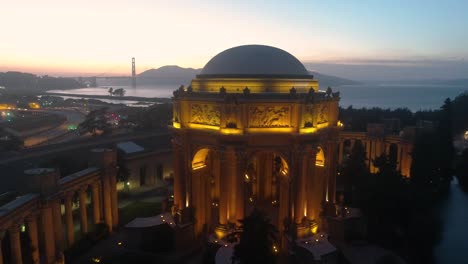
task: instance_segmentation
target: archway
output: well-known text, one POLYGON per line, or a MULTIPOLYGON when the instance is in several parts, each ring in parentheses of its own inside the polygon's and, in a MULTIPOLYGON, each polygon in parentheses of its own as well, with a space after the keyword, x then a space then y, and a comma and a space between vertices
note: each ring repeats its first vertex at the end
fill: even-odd
POLYGON ((191 193, 197 195, 187 196, 186 203, 186 207, 192 207, 195 220, 195 225, 194 227, 197 234, 204 230, 207 231, 213 231, 216 226, 218 217, 219 197, 219 160, 215 151, 208 148, 201 148, 195 152, 191 161, 191 193))
POLYGON ((273 223, 280 231, 284 230, 284 224, 285 220, 290 218, 290 183, 291 185, 289 165, 287 161, 279 152, 273 151, 259 151, 253 153, 248 160, 247 167, 244 177, 245 184, 245 205, 246 215, 249 215, 254 208, 259 209, 267 213, 273 223))
POLYGON ((390 163, 395 165, 395 168, 399 167, 398 166, 398 149, 398 145, 394 143, 393 143, 389 145, 388 158, 390 163))
POLYGON ((310 169, 315 170, 308 176, 313 178, 309 182, 312 186, 307 186, 308 190, 307 209, 307 218, 310 220, 318 221, 321 211, 323 202, 328 200, 328 185, 325 169, 327 161, 326 159, 325 150, 320 146, 316 147, 315 161, 315 165, 310 169))

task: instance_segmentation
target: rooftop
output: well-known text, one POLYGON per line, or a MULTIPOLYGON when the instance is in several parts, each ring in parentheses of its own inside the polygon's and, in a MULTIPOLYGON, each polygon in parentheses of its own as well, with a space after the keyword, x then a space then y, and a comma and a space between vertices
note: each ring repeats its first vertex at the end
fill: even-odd
POLYGON ((262 45, 245 45, 228 49, 218 54, 207 63, 198 78, 209 77, 235 77, 239 76, 243 77, 254 76, 284 76, 290 78, 313 78, 300 61, 288 52, 274 47, 262 45))

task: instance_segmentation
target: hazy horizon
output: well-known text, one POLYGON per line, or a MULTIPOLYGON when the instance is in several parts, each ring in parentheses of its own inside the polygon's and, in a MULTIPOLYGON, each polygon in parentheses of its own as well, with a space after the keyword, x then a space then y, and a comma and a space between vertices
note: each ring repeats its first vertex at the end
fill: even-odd
POLYGON ((3 3, 0 21, 4 26, 2 34, 5 38, 0 43, 0 71, 17 71, 60 76, 129 75, 131 56, 136 58, 138 72, 167 65, 178 65, 182 67, 202 68, 214 55, 230 47, 247 44, 261 44, 274 46, 286 50, 298 58, 311 70, 354 80, 405 79, 450 78, 462 78, 466 76, 468 53, 468 20, 464 17, 468 6, 467 1, 364 1, 344 3, 340 1, 271 1, 255 0, 230 2, 209 0, 195 2, 179 1, 117 0, 64 2, 57 0, 18 0, 3 3))

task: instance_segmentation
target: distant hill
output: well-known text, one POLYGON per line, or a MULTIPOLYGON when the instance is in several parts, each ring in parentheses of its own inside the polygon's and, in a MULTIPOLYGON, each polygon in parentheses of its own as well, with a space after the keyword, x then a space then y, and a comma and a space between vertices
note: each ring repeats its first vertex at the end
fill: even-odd
POLYGON ((195 76, 200 73, 201 69, 184 68, 177 66, 172 65, 170 66, 164 66, 157 69, 151 69, 143 72, 137 75, 138 80, 137 81, 138 84, 163 84, 188 85, 195 76))
POLYGON ((71 78, 44 76, 39 76, 34 74, 12 71, 6 72, 0 72, 0 86, 6 88, 4 92, 7 93, 14 94, 20 92, 41 92, 46 90, 59 89, 68 89, 81 88, 86 86, 78 80, 71 78))
POLYGON ((138 75, 139 78, 194 78, 196 74, 200 73, 201 69, 185 68, 173 65, 168 65, 170 66, 163 66, 157 69, 151 69, 143 72, 139 74, 138 75))
POLYGON ((342 85, 353 85, 360 84, 360 82, 355 81, 338 77, 329 75, 322 74, 317 72, 309 71, 309 73, 313 75, 315 80, 316 78, 319 82, 320 88, 323 89, 327 88, 329 86, 334 87, 342 85))
MULTIPOLYGON (((164 66, 157 69, 151 69, 138 74, 138 83, 142 84, 161 83, 172 83, 188 85, 195 76, 201 72, 201 69, 185 68, 180 67, 171 65, 172 66, 164 66)), ((348 85, 359 84, 359 82, 354 81, 338 77, 327 75, 322 74, 315 72, 310 72, 319 82, 321 89, 323 89, 329 86, 348 85)))

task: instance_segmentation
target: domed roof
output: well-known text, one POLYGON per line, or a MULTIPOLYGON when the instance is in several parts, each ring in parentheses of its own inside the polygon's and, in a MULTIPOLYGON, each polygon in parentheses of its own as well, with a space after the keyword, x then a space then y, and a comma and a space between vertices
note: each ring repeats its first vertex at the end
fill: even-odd
POLYGON ((289 53, 283 50, 274 47, 262 45, 245 45, 228 49, 218 54, 209 61, 205 66, 198 77, 233 77, 240 76, 244 77, 251 76, 272 76, 299 77, 304 78, 310 74, 299 60, 289 53))

